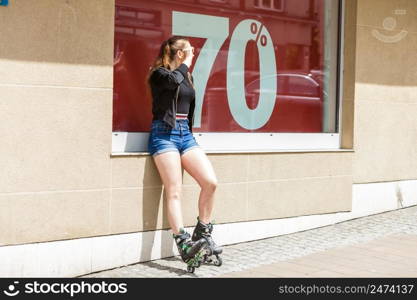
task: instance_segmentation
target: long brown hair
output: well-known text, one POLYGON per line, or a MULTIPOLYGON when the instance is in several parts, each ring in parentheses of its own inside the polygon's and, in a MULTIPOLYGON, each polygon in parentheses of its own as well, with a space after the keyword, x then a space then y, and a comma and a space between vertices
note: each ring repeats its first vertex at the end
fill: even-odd
MULTIPOLYGON (((177 52, 183 48, 185 41, 189 41, 187 37, 181 36, 172 36, 161 44, 159 53, 149 70, 146 80, 148 87, 150 87, 150 78, 154 70, 160 67, 163 67, 169 70, 171 70, 170 62, 174 60, 177 52), (182 44, 178 41, 184 41, 182 44)), ((191 75, 188 71, 188 79, 191 85, 195 88, 191 79, 191 75)))

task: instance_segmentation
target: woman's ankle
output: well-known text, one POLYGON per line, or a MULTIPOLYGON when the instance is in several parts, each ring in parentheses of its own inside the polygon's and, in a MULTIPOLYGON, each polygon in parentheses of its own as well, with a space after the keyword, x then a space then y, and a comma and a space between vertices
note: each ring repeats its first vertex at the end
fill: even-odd
POLYGON ((182 227, 177 228, 179 229, 171 229, 173 233, 174 236, 177 236, 185 233, 187 231, 182 227))

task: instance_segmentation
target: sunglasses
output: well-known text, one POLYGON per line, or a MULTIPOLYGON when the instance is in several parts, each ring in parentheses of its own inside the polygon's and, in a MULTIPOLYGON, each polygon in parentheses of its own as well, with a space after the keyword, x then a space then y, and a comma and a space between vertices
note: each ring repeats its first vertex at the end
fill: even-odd
POLYGON ((189 48, 181 49, 183 52, 188 51, 192 50, 191 51, 193 54, 194 52, 194 47, 187 47, 189 48))

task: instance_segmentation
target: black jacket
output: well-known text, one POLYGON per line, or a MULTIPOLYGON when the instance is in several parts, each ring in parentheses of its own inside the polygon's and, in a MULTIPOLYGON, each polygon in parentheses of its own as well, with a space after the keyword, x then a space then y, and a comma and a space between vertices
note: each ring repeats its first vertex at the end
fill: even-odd
MULTIPOLYGON (((171 71, 163 67, 159 67, 153 71, 150 77, 150 83, 153 101, 152 102, 152 106, 153 120, 163 120, 172 127, 175 128, 176 106, 175 99, 177 90, 181 84, 186 84, 184 81, 187 76, 189 69, 186 64, 181 64, 177 69, 171 71)), ((189 126, 191 133, 194 119, 195 101, 195 96, 191 102, 188 117, 189 126)))

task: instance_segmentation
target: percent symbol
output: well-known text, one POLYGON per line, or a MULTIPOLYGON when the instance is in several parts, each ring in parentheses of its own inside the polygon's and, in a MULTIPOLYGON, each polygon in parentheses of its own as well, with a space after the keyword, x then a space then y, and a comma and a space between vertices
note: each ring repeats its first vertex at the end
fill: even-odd
POLYGON ((265 47, 267 44, 267 38, 263 33, 261 36, 262 28, 263 30, 263 26, 262 22, 258 31, 258 25, 254 22, 252 23, 251 24, 251 33, 253 34, 257 34, 255 40, 257 44, 260 36, 260 42, 263 47, 265 47))

